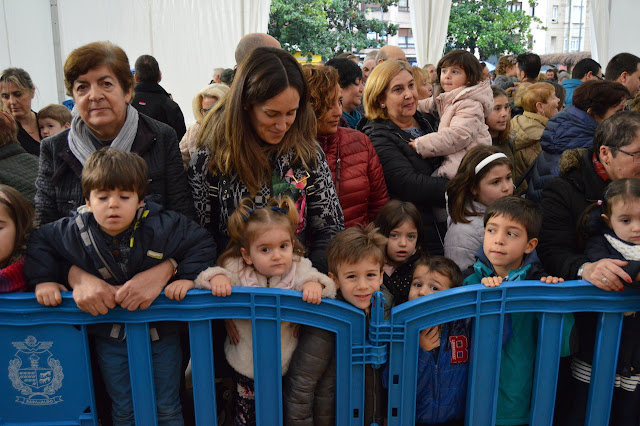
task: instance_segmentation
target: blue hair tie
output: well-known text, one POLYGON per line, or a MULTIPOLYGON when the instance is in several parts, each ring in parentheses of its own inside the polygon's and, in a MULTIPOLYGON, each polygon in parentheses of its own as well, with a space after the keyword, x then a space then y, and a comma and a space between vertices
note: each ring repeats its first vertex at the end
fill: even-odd
POLYGON ((281 207, 273 206, 270 208, 274 211, 281 213, 285 215, 287 214, 287 211, 281 207))
POLYGON ((246 214, 243 218, 243 222, 247 222, 250 216, 254 213, 254 209, 248 209, 246 214))

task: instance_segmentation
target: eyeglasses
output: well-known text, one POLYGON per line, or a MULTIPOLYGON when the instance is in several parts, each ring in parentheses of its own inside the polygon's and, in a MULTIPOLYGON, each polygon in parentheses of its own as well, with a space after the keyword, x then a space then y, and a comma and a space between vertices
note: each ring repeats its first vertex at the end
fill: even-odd
POLYGON ((199 110, 203 117, 206 116, 207 113, 212 109, 213 105, 207 109, 202 108, 199 110))
POLYGON ((622 153, 633 157, 633 162, 636 163, 640 163, 640 152, 632 153, 630 153, 626 151, 616 147, 608 146, 610 149, 615 150, 616 150, 622 153))

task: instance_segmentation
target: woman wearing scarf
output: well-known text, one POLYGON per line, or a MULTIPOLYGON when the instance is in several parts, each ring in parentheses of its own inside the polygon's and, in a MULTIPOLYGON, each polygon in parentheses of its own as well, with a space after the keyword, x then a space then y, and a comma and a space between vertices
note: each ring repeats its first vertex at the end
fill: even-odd
MULTIPOLYGON (((78 48, 71 52, 64 65, 66 91, 75 100, 77 111, 70 128, 42 142, 35 198, 36 223, 44 224, 69 215, 71 211, 85 203, 80 178, 84 164, 91 153, 106 146, 124 151, 137 153, 146 161, 149 171, 147 192, 166 208, 193 217, 193 203, 190 189, 181 159, 176 133, 171 127, 138 113, 129 103, 133 93, 133 78, 125 52, 119 47, 107 42, 94 42, 78 48)), ((172 263, 168 260, 134 277, 131 281, 136 281, 135 289, 116 298, 108 290, 104 281, 85 272, 74 266, 69 272, 69 285, 85 296, 82 300, 75 299, 82 310, 91 311, 90 305, 103 314, 117 303, 128 309, 146 308, 172 276, 174 271, 172 263)))

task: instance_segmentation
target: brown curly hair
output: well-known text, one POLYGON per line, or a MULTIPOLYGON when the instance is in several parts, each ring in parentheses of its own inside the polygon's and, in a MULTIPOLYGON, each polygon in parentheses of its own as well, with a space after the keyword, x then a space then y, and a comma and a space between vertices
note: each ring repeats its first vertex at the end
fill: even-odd
POLYGON ((339 84, 339 76, 336 68, 328 66, 306 65, 302 67, 304 77, 307 81, 309 88, 309 101, 317 119, 320 119, 335 103, 336 97, 340 96, 338 91, 336 90, 339 84))

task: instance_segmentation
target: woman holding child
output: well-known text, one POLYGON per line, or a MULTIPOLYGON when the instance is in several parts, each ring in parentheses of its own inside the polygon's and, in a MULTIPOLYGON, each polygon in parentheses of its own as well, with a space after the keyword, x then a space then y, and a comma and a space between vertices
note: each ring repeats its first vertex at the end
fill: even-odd
MULTIPOLYGON (((125 52, 119 47, 107 42, 95 42, 79 47, 70 53, 64 65, 66 92, 74 98, 78 113, 73 119, 70 128, 42 141, 35 199, 36 221, 45 224, 70 215, 71 211, 85 203, 80 178, 86 160, 94 152, 106 146, 123 151, 137 153, 143 158, 148 168, 148 193, 157 195, 157 201, 167 209, 192 216, 193 206, 175 132, 168 126, 142 115, 129 105, 133 89, 133 78, 125 52)), ((137 275, 131 281, 134 285, 122 288, 114 298, 104 281, 75 267, 70 270, 69 281, 74 290, 74 298, 80 308, 95 315, 104 314, 117 303, 128 309, 147 308, 175 272, 172 263, 167 260, 137 275)))
MULTIPOLYGON (((596 130, 592 148, 565 151, 559 162, 560 175, 549 182, 542 193, 543 223, 538 253, 548 273, 568 279, 583 279, 607 291, 622 291, 626 282, 638 281, 638 276, 630 276, 623 268, 627 265, 627 261, 606 258, 591 262, 585 252, 575 228, 582 214, 589 205, 603 199, 608 184, 619 179, 640 177, 640 114, 625 111, 617 113, 603 121, 596 130)), ((594 313, 575 313, 579 336, 579 348, 571 364, 572 381, 572 411, 562 424, 584 424, 597 318, 594 313)), ((631 389, 615 388, 611 413, 611 425, 636 424, 640 411, 640 389, 634 384, 631 389)), ((625 333, 630 331, 629 327, 637 330, 635 316, 625 317, 619 355, 637 353, 637 343, 624 339, 625 333)), ((638 381, 640 377, 632 374, 627 380, 638 381)), ((640 360, 630 359, 636 368, 640 365, 640 360)), ((619 361, 619 372, 624 363, 619 361)))
POLYGON ((188 172, 200 224, 210 229, 219 247, 225 248, 229 240, 227 225, 229 218, 243 198, 252 198, 257 208, 265 207, 271 198, 277 195, 290 196, 295 202, 300 215, 296 233, 310 251, 309 257, 315 267, 322 272, 327 272, 325 249, 330 239, 344 227, 343 215, 324 154, 315 141, 315 119, 309 101, 309 90, 300 66, 292 55, 278 48, 262 47, 254 50, 238 69, 229 93, 215 105, 212 111, 204 118, 198 142, 201 148, 192 158, 188 172))
POLYGON ((443 254, 443 243, 446 215, 444 211, 447 179, 430 175, 443 163, 441 157, 423 159, 408 145, 411 140, 436 131, 435 118, 430 115, 417 112, 418 95, 410 65, 402 60, 384 61, 374 69, 368 79, 364 94, 365 118, 360 123, 358 128, 370 138, 381 162, 390 198, 413 202, 423 214, 425 245, 430 254, 443 254))

